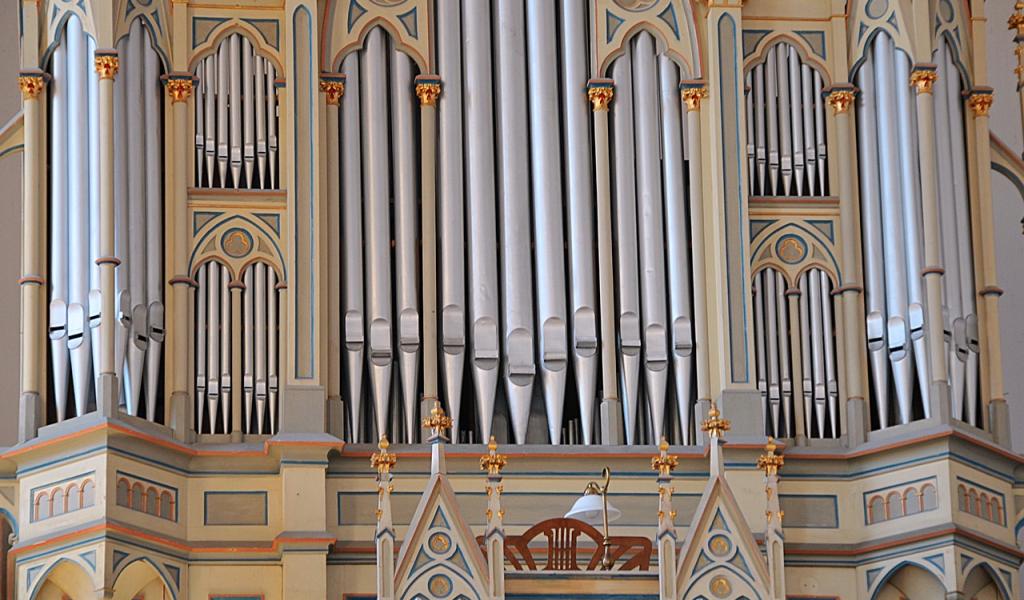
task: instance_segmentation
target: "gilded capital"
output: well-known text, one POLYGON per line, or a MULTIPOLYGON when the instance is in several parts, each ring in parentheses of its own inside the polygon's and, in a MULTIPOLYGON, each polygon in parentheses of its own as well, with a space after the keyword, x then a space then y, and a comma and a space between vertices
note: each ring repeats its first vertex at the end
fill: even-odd
POLYGON ((855 97, 854 91, 847 89, 837 89, 829 93, 827 97, 827 101, 829 105, 833 110, 834 114, 837 115, 847 112, 853 104, 855 97))
POLYGON ((980 89, 971 92, 967 102, 968 106, 973 112, 976 117, 987 117, 994 100, 992 90, 990 89, 980 89))
POLYGON ((602 111, 607 111, 614 95, 614 85, 611 79, 593 79, 588 82, 587 89, 587 96, 595 112, 602 111))
POLYGON ((191 76, 169 76, 166 80, 166 86, 167 92, 171 99, 172 103, 187 102, 193 91, 194 82, 191 76))
POLYGON ((703 82, 680 82, 680 86, 681 95, 686 104, 688 111, 699 111, 701 100, 707 97, 708 93, 706 88, 703 82))
POLYGON ((933 86, 937 79, 937 75, 936 68, 932 65, 915 65, 910 77, 910 85, 914 87, 918 94, 932 94, 933 86))
POLYGON ((41 72, 22 72, 18 78, 18 84, 24 100, 32 100, 38 97, 45 87, 46 80, 45 75, 41 72))
POLYGON ((1014 8, 1015 12, 1008 18, 1008 29, 1015 32, 1015 39, 1024 39, 1024 2, 1019 1, 1015 3, 1014 8))
POLYGON ((95 54, 94 63, 95 69, 101 80, 106 79, 114 79, 119 69, 119 58, 116 51, 107 51, 101 52, 97 51, 95 54))
POLYGON ((344 76, 339 77, 337 76, 322 76, 320 83, 320 90, 325 93, 326 101, 328 105, 336 106, 340 105, 341 100, 344 94, 346 80, 344 76))
POLYGON ((439 77, 432 75, 421 75, 416 78, 415 92, 422 106, 436 106, 439 97, 441 93, 441 81, 439 77))

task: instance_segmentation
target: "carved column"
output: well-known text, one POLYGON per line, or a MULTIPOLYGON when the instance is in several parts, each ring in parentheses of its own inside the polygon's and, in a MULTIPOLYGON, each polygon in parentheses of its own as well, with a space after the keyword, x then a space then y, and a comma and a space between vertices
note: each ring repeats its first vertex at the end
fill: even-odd
POLYGON ((42 210, 46 200, 41 198, 39 180, 43 173, 42 118, 46 107, 40 107, 40 96, 45 89, 46 75, 40 71, 25 71, 20 74, 18 82, 23 97, 24 140, 22 212, 23 216, 22 255, 22 274, 20 279, 22 320, 19 443, 34 438, 44 418, 40 394, 44 379, 44 355, 42 341, 45 337, 42 304, 45 283, 41 252, 45 239, 45 224, 42 210))
POLYGON ((119 68, 119 58, 116 50, 96 50, 94 62, 99 78, 99 191, 100 232, 99 256, 96 260, 100 268, 101 315, 100 332, 100 365, 99 386, 97 392, 97 411, 106 416, 114 416, 117 410, 119 394, 118 383, 119 379, 114 360, 115 324, 115 268, 121 261, 115 256, 114 233, 115 220, 113 194, 113 169, 114 165, 113 130, 113 106, 114 80, 119 68))
POLYGON ((339 156, 339 106, 345 90, 346 75, 333 73, 320 73, 320 89, 323 93, 326 105, 326 205, 328 233, 327 237, 328 267, 326 275, 328 288, 327 321, 327 432, 341 439, 344 434, 344 405, 341 393, 342 336, 341 331, 341 283, 340 279, 341 251, 340 185, 339 178, 340 165, 339 156))
MULTIPOLYGON (((437 324, 436 197, 437 102, 442 90, 441 79, 436 75, 421 75, 416 78, 415 91, 420 101, 421 111, 420 119, 421 133, 421 201, 422 285, 423 320, 423 395, 420 406, 420 414, 426 414, 437 398, 437 324)), ((424 430, 420 436, 427 437, 424 430)))

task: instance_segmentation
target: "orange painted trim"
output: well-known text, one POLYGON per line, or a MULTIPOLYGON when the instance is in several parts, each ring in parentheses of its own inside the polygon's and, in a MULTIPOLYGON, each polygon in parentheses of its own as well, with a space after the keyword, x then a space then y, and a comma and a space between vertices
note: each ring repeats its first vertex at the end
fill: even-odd
POLYGON ((991 539, 976 533, 953 526, 932 532, 902 538, 869 546, 853 549, 798 549, 790 547, 786 549, 787 554, 800 555, 833 556, 854 556, 928 540, 948 535, 959 535, 998 549, 1019 559, 1024 559, 1024 553, 1016 548, 991 539))

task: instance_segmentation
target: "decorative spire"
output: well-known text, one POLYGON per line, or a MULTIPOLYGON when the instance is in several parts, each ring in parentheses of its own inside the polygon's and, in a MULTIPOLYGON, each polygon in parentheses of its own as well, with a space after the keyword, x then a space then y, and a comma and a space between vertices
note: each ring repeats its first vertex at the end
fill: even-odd
POLYGON ((723 434, 731 429, 731 423, 727 420, 720 417, 721 414, 714 400, 712 398, 708 414, 708 418, 702 422, 702 431, 706 432, 712 438, 721 438, 723 434))
POLYGON ((444 432, 452 427, 453 422, 452 418, 447 416, 444 411, 439 400, 435 399, 434 404, 429 417, 422 420, 423 427, 434 431, 431 439, 438 438, 447 439, 444 432))
POLYGON ((775 453, 778 447, 773 437, 768 436, 768 442, 765 446, 766 453, 759 456, 757 463, 757 467, 764 472, 766 477, 774 476, 778 474, 779 469, 784 465, 784 457, 775 453))
POLYGON ((663 436, 659 446, 659 455, 651 458, 651 469, 658 472, 660 478, 669 478, 672 470, 678 466, 678 457, 668 454, 669 444, 663 436))
POLYGON ((397 455, 387 451, 390 445, 386 435, 382 435, 379 442, 378 447, 381 450, 372 454, 370 462, 372 467, 376 469, 379 477, 385 477, 389 476, 392 469, 397 462, 397 455))
POLYGON ((507 465, 507 458, 503 455, 497 453, 497 444, 494 436, 492 435, 488 444, 488 454, 484 455, 480 457, 480 470, 487 470, 489 477, 495 477, 500 476, 502 469, 507 465))

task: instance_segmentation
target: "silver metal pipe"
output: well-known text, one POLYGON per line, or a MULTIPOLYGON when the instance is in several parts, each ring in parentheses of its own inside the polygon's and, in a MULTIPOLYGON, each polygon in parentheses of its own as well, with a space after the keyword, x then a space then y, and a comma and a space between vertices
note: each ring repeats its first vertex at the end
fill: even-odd
POLYGON ((756 385, 761 397, 763 418, 766 423, 770 422, 767 377, 767 356, 764 319, 765 303, 766 303, 765 294, 764 271, 754 274, 752 286, 755 335, 755 353, 756 385))
POLYGON ((782 424, 778 428, 779 435, 786 437, 793 437, 792 426, 792 418, 793 386, 791 370, 791 363, 790 334, 787 295, 787 282, 781 273, 776 270, 776 304, 779 327, 778 331, 780 366, 782 424))
POLYGON ((252 426, 255 375, 254 370, 254 354, 255 336, 254 309, 255 301, 254 275, 255 265, 246 268, 243 277, 244 288, 242 307, 243 314, 242 319, 243 333, 242 337, 243 347, 242 373, 243 377, 243 412, 244 416, 243 427, 243 433, 254 433, 252 426))
POLYGON ((266 432, 265 426, 266 420, 268 392, 267 367, 267 334, 266 330, 267 320, 267 299, 269 291, 267 287, 267 268, 264 262, 258 262, 254 264, 255 274, 255 328, 254 332, 255 340, 255 388, 257 425, 256 432, 261 435, 266 432))
POLYGON ((778 428, 781 404, 780 359, 778 341, 780 337, 785 337, 785 333, 780 335, 778 328, 779 300, 784 297, 777 289, 776 270, 768 268, 761 273, 765 284, 764 293, 764 302, 765 318, 767 322, 766 348, 767 352, 767 380, 769 417, 772 425, 771 429, 775 435, 779 435, 778 428))
POLYGON ((821 281, 812 270, 807 272, 810 310, 810 345, 812 364, 814 414, 818 428, 819 437, 824 437, 827 400, 825 376, 822 317, 822 306, 821 281))
MULTIPOLYGON (((791 188, 791 192, 799 196, 803 195, 803 187, 806 156, 804 150, 804 126, 802 104, 802 90, 801 65, 798 53, 794 47, 789 46, 788 66, 789 92, 788 98, 789 102, 790 121, 792 129, 793 175, 795 186, 795 193, 791 188)), ((780 304, 785 307, 785 301, 780 304)))
MULTIPOLYGON (((266 71, 269 67, 267 60, 258 55, 254 55, 254 102, 255 124, 255 141, 256 163, 255 183, 252 187, 263 190, 266 186, 267 154, 267 127, 268 117, 273 120, 274 116, 267 113, 266 71)), ((358 61, 355 54, 350 54, 346 59, 346 64, 350 60, 358 65, 358 61)))
MULTIPOLYGON (((231 404, 232 384, 232 316, 231 295, 229 285, 231 280, 228 267, 221 267, 220 293, 221 309, 220 313, 221 335, 220 349, 221 353, 220 368, 220 411, 222 423, 222 433, 230 433, 229 418, 231 404)), ((213 422, 211 418, 211 426, 213 422)))
POLYGON ((627 445, 634 444, 636 437, 639 395, 640 352, 641 348, 638 250, 637 246, 636 185, 633 120, 634 116, 632 79, 632 49, 628 48, 612 65, 612 76, 617 88, 615 101, 612 105, 615 196, 614 201, 617 245, 616 262, 618 277, 618 296, 620 351, 622 374, 621 389, 627 445))
POLYGON ((276 271, 268 265, 266 271, 267 284, 266 288, 267 308, 267 327, 266 331, 267 347, 267 372, 269 421, 270 427, 269 433, 273 435, 278 432, 279 370, 278 332, 279 318, 279 297, 280 291, 277 286, 278 280, 276 271))
MULTIPOLYGON (((88 128, 89 192, 89 251, 88 260, 89 268, 88 323, 91 347, 96 350, 92 353, 92 373, 94 389, 98 391, 100 371, 100 327, 102 306, 102 298, 100 294, 100 265, 96 262, 101 255, 99 234, 100 228, 100 202, 99 197, 100 177, 98 161, 99 153, 99 81, 97 72, 94 68, 88 70, 88 114, 89 124, 88 128)), ((87 56, 94 56, 95 42, 90 36, 87 40, 87 56)))
POLYGON ((744 95, 746 114, 746 133, 748 170, 749 192, 751 196, 758 195, 757 191, 756 170, 756 156, 755 143, 756 139, 755 128, 754 105, 753 76, 753 72, 748 72, 745 76, 745 91, 744 95))
MULTIPOLYGON (((496 76, 496 93, 498 180, 498 191, 500 211, 503 336, 505 345, 505 387, 516 444, 526 443, 535 371, 534 350, 533 293, 531 255, 530 205, 524 183, 530 181, 530 133, 539 134, 528 129, 527 117, 530 111, 523 110, 520 97, 521 91, 529 88, 531 107, 534 102, 534 82, 527 83, 525 45, 527 36, 523 2, 515 0, 502 0, 496 4, 495 27, 497 47, 496 76)), ((537 197, 538 191, 536 186, 528 192, 534 196, 533 206, 543 203, 537 197)), ((543 234, 539 230, 534 240, 539 245, 543 234)), ((537 294, 544 284, 537 280, 537 294)))
POLYGON ((206 185, 213 188, 217 151, 217 120, 216 116, 217 106, 217 91, 219 87, 217 66, 218 67, 217 55, 212 54, 204 59, 205 64, 204 69, 205 74, 204 87, 204 98, 205 162, 206 185))
POLYGON ((882 239, 884 252, 886 301, 889 317, 887 323, 887 339, 894 386, 899 409, 898 414, 900 424, 911 421, 912 381, 912 362, 908 360, 911 349, 906 317, 908 304, 906 286, 907 266, 904 241, 904 214, 899 200, 900 188, 897 124, 896 88, 906 82, 895 80, 894 66, 896 51, 892 39, 885 35, 878 35, 873 42, 877 93, 875 97, 877 118, 879 177, 881 189, 882 225, 884 232, 882 239))
POLYGON ((466 344, 465 322, 466 318, 464 202, 463 161, 463 97, 461 31, 461 12, 459 0, 437 0, 437 53, 439 73, 444 83, 445 91, 438 104, 439 220, 442 366, 444 386, 443 392, 449 415, 453 420, 452 437, 454 443, 459 440, 459 421, 461 410, 463 374, 466 344))
MULTIPOLYGON (((163 184, 161 175, 163 171, 163 141, 160 133, 163 129, 161 105, 163 89, 160 80, 160 68, 159 57, 149 44, 144 40, 145 55, 143 69, 143 92, 145 112, 145 172, 146 182, 145 209, 146 261, 145 265, 148 329, 146 333, 148 340, 145 369, 146 417, 149 421, 156 421, 157 397, 160 375, 161 352, 165 333, 163 293, 163 184)), ((99 331, 99 321, 97 317, 95 331, 99 331)), ((140 33, 145 39, 149 35, 144 31, 140 33)), ((97 214, 98 210, 98 193, 97 189, 97 214)))
POLYGON ((896 98, 898 114, 903 116, 898 122, 900 181, 900 196, 902 208, 906 266, 907 298, 907 320, 917 382, 926 419, 930 412, 927 349, 924 334, 924 293, 922 288, 923 250, 920 180, 920 164, 917 149, 918 139, 915 125, 916 115, 916 104, 911 95, 909 58, 901 53, 896 58, 895 74, 896 78, 896 98))
POLYGON ((815 123, 815 96, 821 93, 814 86, 815 74, 807 64, 802 64, 800 72, 802 106, 801 110, 803 122, 804 146, 804 154, 808 185, 808 195, 824 195, 824 190, 818 188, 818 162, 815 123))
POLYGON ((754 92, 754 120, 756 125, 755 134, 756 146, 755 150, 757 166, 757 195, 766 195, 765 183, 767 163, 766 144, 765 95, 765 85, 764 64, 759 64, 754 67, 752 73, 754 92))
MULTIPOLYGON (((230 57, 230 43, 222 42, 218 48, 217 55, 218 68, 216 105, 217 109, 216 119, 217 123, 216 135, 217 141, 217 162, 220 187, 224 188, 228 187, 227 177, 230 153, 229 110, 230 88, 232 84, 232 73, 230 57)), ((238 34, 232 34, 231 39, 238 34)))
POLYGON ((206 360, 207 340, 207 298, 208 264, 199 267, 196 278, 198 285, 195 294, 196 299, 195 349, 196 410, 195 415, 195 429, 197 433, 202 433, 202 421, 206 410, 207 394, 206 360))
MULTIPOLYGON (((127 110, 128 94, 125 76, 114 78, 114 114, 123 116, 114 120, 114 151, 115 255, 122 261, 120 266, 115 269, 115 283, 116 291, 115 306, 116 312, 114 369, 123 382, 117 393, 117 401, 119 405, 125 405, 126 397, 123 384, 126 379, 126 355, 131 325, 130 321, 131 301, 128 290, 129 238, 129 208, 128 125, 124 116, 127 110)), ((128 46, 128 38, 122 38, 118 45, 119 55, 127 58, 128 46)), ((197 99, 197 111, 202 108, 197 99)))
MULTIPOLYGON (((361 134, 361 105, 359 55, 353 52, 346 56, 342 65, 346 75, 346 94, 342 97, 341 111, 342 213, 342 224, 344 231, 342 242, 343 268, 342 304, 346 386, 350 416, 350 441, 356 443, 362 442, 363 405, 364 401, 363 387, 365 336, 363 285, 363 242, 361 134)), ((258 104, 257 114, 263 114, 264 104, 258 104)))
MULTIPOLYGON (((201 59, 196 68, 195 74, 198 81, 194 86, 194 136, 196 157, 194 186, 202 188, 204 181, 205 129, 205 107, 208 84, 205 67, 206 61, 201 59)), ((119 101, 117 96, 123 93, 123 81, 118 77, 115 81, 115 103, 119 101)), ((115 153, 119 152, 117 145, 120 141, 120 137, 116 132, 119 127, 123 128, 123 119, 115 119, 115 136, 118 141, 115 144, 115 153)), ((115 105, 114 114, 123 114, 123 109, 121 110, 115 105)), ((119 161, 115 160, 115 174, 119 168, 119 161)))
POLYGON ((229 50, 229 73, 230 80, 228 104, 230 119, 229 131, 230 149, 229 154, 232 179, 232 186, 237 189, 241 187, 242 149, 242 129, 241 124, 243 100, 241 96, 241 76, 240 72, 241 62, 241 35, 233 34, 227 39, 230 43, 229 50))
MULTIPOLYGON (((813 374, 811 364, 811 345, 810 340, 811 332, 809 312, 809 300, 808 271, 799 278, 799 314, 802 380, 801 385, 801 393, 804 405, 805 425, 805 434, 808 439, 812 437, 813 374)), ((823 433, 819 428, 817 437, 823 437, 823 433)))
POLYGON ((131 329, 127 351, 128 364, 124 387, 128 414, 138 416, 139 412, 146 352, 148 347, 148 309, 146 297, 147 238, 146 207, 147 168, 145 147, 146 141, 146 126, 143 82, 145 41, 141 21, 134 21, 132 27, 133 35, 129 35, 124 77, 127 90, 128 154, 128 251, 126 263, 121 266, 128 274, 130 298, 131 329))
POLYGON ((68 81, 67 32, 66 28, 61 40, 54 50, 52 65, 53 83, 49 86, 51 107, 50 128, 50 152, 51 158, 50 185, 50 243, 49 247, 50 273, 49 338, 51 342, 51 352, 56 418, 58 422, 65 420, 68 400, 69 368, 67 307, 68 291, 68 132, 70 125, 68 121, 68 100, 64 88, 68 81))
POLYGON ((209 433, 216 433, 216 417, 217 409, 220 403, 220 341, 221 317, 220 312, 221 306, 219 298, 220 294, 220 274, 221 266, 215 262, 210 262, 207 266, 207 279, 206 284, 208 317, 207 350, 207 388, 208 394, 207 413, 209 433))
POLYGON ((266 110, 267 132, 267 146, 268 150, 267 161, 267 168, 269 176, 269 185, 266 189, 277 189, 278 147, 279 149, 278 132, 277 97, 275 83, 276 71, 271 60, 265 60, 266 72, 266 110))
POLYGON ((777 56, 780 46, 777 45, 769 49, 764 71, 764 75, 766 82, 766 98, 768 155, 769 175, 769 189, 763 193, 766 195, 776 195, 778 191, 778 183, 780 159, 779 149, 778 100, 778 61, 777 56))
POLYGON ((535 236, 536 326, 541 384, 546 406, 550 443, 560 444, 568 364, 565 259, 562 214, 562 163, 560 138, 557 44, 555 5, 548 0, 527 0, 527 58, 530 66, 529 73, 530 145, 533 221, 535 236))
POLYGON ((385 33, 376 27, 367 36, 365 49, 361 54, 362 104, 366 133, 362 139, 366 185, 364 189, 364 228, 366 239, 366 303, 369 314, 369 358, 378 437, 383 435, 388 431, 393 354, 391 250, 390 245, 390 192, 388 183, 390 172, 387 113, 387 90, 385 33))
POLYGON ((395 294, 398 329, 399 371, 405 418, 405 441, 415 443, 419 429, 416 407, 418 396, 420 337, 420 316, 418 304, 419 285, 417 263, 419 232, 419 219, 417 214, 419 166, 414 139, 413 103, 414 95, 409 91, 413 78, 411 61, 407 55, 396 49, 391 49, 390 85, 392 164, 394 220, 395 272, 395 294))
POLYGON ((860 172, 860 189, 865 279, 866 330, 869 359, 872 371, 878 421, 881 428, 888 428, 888 369, 885 362, 885 328, 886 318, 884 265, 883 261, 880 202, 879 195, 877 141, 875 127, 875 88, 873 58, 869 54, 857 74, 857 86, 862 92, 857 96, 858 160, 860 172))
POLYGON ((686 169, 683 159, 683 149, 681 104, 678 86, 680 70, 668 56, 660 55, 659 61, 660 98, 661 104, 661 141, 664 161, 666 254, 669 291, 669 319, 671 323, 672 363, 678 419, 682 435, 682 443, 689 444, 692 417, 694 366, 694 344, 690 295, 691 272, 686 217, 686 189, 683 175, 686 169))
POLYGON ((827 146, 825 134, 825 126, 824 105, 822 95, 822 78, 820 72, 814 71, 814 82, 813 94, 814 102, 815 134, 817 146, 817 158, 818 180, 820 184, 821 195, 826 195, 828 192, 826 185, 826 181, 827 165, 826 161, 827 155, 827 146))
POLYGON ((831 281, 824 271, 818 270, 817 273, 820 279, 820 284, 822 308, 822 340, 825 363, 825 383, 828 402, 828 412, 831 429, 832 437, 839 437, 838 424, 838 385, 836 371, 835 346, 833 342, 833 329, 834 323, 831 290, 831 281))
MULTIPOLYGON (((242 67, 242 117, 243 129, 242 133, 243 153, 242 182, 238 185, 250 188, 259 187, 252 182, 255 164, 254 111, 255 105, 254 92, 254 72, 255 58, 251 44, 247 38, 242 37, 241 43, 242 67)), ((336 168, 333 164, 330 168, 336 168)))
POLYGON ((790 111, 791 103, 791 89, 789 59, 791 48, 788 44, 782 43, 776 47, 778 104, 771 108, 778 110, 780 125, 779 130, 781 154, 780 159, 783 185, 781 195, 792 195, 793 169, 793 124, 790 111))
POLYGON ((463 4, 464 25, 463 29, 466 127, 466 155, 474 158, 467 163, 468 220, 469 290, 472 354, 472 371, 479 418, 481 439, 488 439, 491 434, 499 360, 498 333, 498 295, 494 183, 494 143, 493 134, 490 17, 490 3, 466 0, 463 4))
POLYGON ((86 46, 87 39, 79 19, 71 19, 67 24, 67 61, 68 167, 68 311, 67 315, 68 347, 70 352, 72 385, 77 416, 84 414, 87 409, 92 382, 91 367, 91 341, 86 322, 89 290, 89 177, 88 132, 88 73, 91 67, 86 46))

